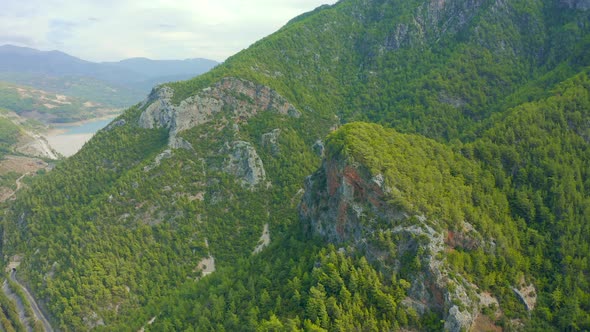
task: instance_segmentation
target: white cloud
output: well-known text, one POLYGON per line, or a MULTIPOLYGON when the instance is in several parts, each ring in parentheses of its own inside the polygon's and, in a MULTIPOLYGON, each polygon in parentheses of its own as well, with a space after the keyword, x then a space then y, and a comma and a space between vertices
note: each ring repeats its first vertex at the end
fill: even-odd
POLYGON ((13 44, 46 50, 57 49, 81 58, 94 61, 107 61, 139 56, 160 59, 203 57, 221 61, 281 27, 291 18, 325 3, 334 4, 336 0, 181 0, 31 0, 15 1, 9 0, 0 13, 0 44, 13 44))

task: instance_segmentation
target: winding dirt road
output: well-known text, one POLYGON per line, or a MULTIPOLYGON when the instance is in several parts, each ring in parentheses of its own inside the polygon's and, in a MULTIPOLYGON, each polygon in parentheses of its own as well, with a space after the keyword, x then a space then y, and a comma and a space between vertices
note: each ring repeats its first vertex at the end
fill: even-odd
POLYGON ((24 177, 28 175, 30 175, 30 173, 24 173, 26 174, 22 174, 17 180, 16 178, 16 189, 8 196, 1 201, 7 201, 12 198, 14 198, 17 192, 22 188, 22 184, 21 182, 24 177))
POLYGON ((25 308, 20 297, 9 287, 8 281, 4 280, 2 286, 2 290, 8 298, 12 300, 15 304, 18 312, 20 322, 21 322, 25 325, 27 332, 32 332, 32 328, 31 328, 30 324, 26 324, 27 320, 26 314, 25 312, 25 308))
POLYGON ((30 304, 34 314, 37 320, 41 321, 46 332, 52 332, 54 331, 50 324, 40 309, 35 300, 26 287, 25 287, 17 280, 16 275, 16 271, 14 268, 9 275, 10 279, 16 283, 23 291, 27 299, 30 304))
POLYGON ((21 189, 22 185, 21 180, 26 176, 30 174, 31 173, 26 173, 22 175, 15 181, 16 183, 16 188, 15 193, 21 189))

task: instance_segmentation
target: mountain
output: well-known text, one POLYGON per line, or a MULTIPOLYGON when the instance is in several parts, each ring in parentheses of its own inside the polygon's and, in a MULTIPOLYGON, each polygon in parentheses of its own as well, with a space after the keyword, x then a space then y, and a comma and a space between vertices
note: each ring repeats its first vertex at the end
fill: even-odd
POLYGON ((29 287, 55 327, 62 330, 312 330, 450 330, 590 330, 589 238, 590 174, 590 68, 589 1, 536 0, 532 1, 344 0, 294 18, 287 25, 206 73, 188 81, 163 84, 101 131, 80 152, 21 190, 2 216, 2 254, 20 282, 29 287))
POLYGON ((187 79, 198 75, 214 67, 218 62, 204 59, 169 60, 129 59, 116 62, 94 63, 77 58, 59 51, 43 51, 10 45, 2 45, 0 49, 0 80, 68 95, 74 97, 86 99, 113 107, 127 107, 141 100, 152 86, 172 80, 187 79))
MULTIPOLYGON (((2 45, 0 49, 1 62, 0 69, 3 72, 19 72, 40 74, 52 76, 88 76, 109 81, 117 80, 118 75, 116 69, 79 59, 59 51, 41 51, 29 48, 25 48, 9 45, 2 45)), ((128 73, 122 72, 121 77, 128 77, 134 74, 130 72, 128 73)))
POLYGON ((187 78, 193 77, 207 71, 219 63, 215 61, 204 59, 166 60, 152 60, 145 58, 135 58, 112 62, 94 63, 80 59, 59 51, 43 51, 10 45, 2 45, 0 49, 0 72, 7 73, 31 73, 56 77, 72 76, 93 78, 110 83, 121 85, 137 84, 145 79, 155 79, 159 77, 180 76, 187 78))

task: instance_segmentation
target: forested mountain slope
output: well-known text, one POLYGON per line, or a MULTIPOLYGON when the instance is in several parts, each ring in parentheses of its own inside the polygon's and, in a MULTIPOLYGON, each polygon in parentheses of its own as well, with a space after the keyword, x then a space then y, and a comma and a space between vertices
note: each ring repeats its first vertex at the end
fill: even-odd
POLYGON ((62 330, 222 330, 298 330, 393 330, 528 329, 557 330, 590 328, 589 248, 589 77, 588 1, 451 1, 344 0, 293 19, 289 24, 199 78, 156 87, 144 102, 133 107, 99 133, 80 152, 20 193, 3 216, 3 254, 7 261, 20 261, 19 274, 62 330), (351 123, 360 120, 379 124, 351 123))

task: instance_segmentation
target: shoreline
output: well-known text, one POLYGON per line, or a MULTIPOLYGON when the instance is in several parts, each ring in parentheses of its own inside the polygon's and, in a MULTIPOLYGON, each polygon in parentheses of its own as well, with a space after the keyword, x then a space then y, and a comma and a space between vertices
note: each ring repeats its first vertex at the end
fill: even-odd
POLYGON ((50 127, 43 135, 45 139, 51 148, 60 154, 65 157, 69 157, 77 153, 95 134, 100 128, 91 132, 69 133, 72 129, 96 122, 107 120, 111 121, 121 114, 105 115, 91 119, 68 123, 60 124, 61 128, 50 127))
POLYGON ((59 135, 45 136, 45 138, 52 149, 56 151, 65 157, 69 157, 75 154, 93 137, 95 133, 90 133, 86 134, 81 134, 59 135))
POLYGON ((95 118, 77 121, 76 122, 58 123, 54 123, 48 124, 48 127, 43 134, 44 137, 62 135, 68 131, 68 128, 80 126, 90 123, 105 120, 111 119, 113 120, 122 114, 123 110, 119 111, 121 112, 110 114, 106 114, 95 118), (58 128, 58 126, 62 128, 58 128))

